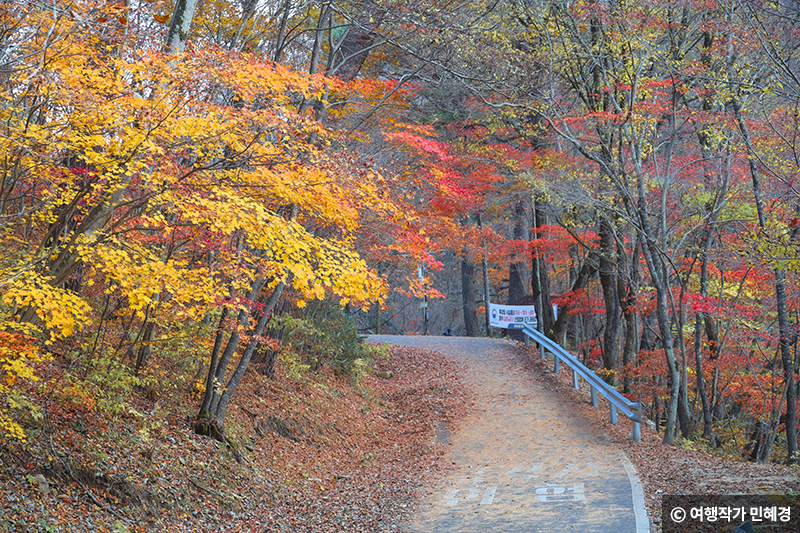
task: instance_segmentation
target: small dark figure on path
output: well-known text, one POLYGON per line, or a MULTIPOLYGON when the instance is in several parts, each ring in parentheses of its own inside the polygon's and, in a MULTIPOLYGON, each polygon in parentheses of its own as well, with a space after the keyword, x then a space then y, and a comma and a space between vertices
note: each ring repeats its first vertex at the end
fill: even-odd
POLYGON ((453 336, 451 328, 447 327, 449 328, 446 328, 443 334, 445 336, 453 336))

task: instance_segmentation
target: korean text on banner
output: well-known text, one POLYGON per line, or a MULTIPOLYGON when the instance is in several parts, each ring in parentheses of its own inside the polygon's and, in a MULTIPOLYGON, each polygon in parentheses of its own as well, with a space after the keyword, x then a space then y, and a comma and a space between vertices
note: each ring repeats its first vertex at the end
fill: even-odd
POLYGON ((524 324, 528 324, 534 327, 537 325, 535 306, 516 306, 495 304, 489 303, 490 321, 490 326, 508 329, 520 329, 524 324))

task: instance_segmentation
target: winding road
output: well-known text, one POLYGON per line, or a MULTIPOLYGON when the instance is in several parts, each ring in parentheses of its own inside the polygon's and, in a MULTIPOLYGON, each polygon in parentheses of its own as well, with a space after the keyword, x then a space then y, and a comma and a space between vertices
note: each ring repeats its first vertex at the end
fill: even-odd
POLYGON ((441 432, 440 439, 448 444, 450 461, 455 465, 452 471, 429 486, 418 502, 414 520, 403 528, 404 533, 462 532, 543 533, 571 532, 592 533, 646 533, 650 531, 641 488, 632 465, 620 450, 586 419, 570 410, 570 403, 562 401, 557 392, 548 389, 545 379, 525 366, 513 344, 505 340, 458 337, 372 335, 369 342, 403 345, 437 351, 461 363, 465 369, 464 379, 476 393, 477 412, 463 421, 454 433, 441 432))

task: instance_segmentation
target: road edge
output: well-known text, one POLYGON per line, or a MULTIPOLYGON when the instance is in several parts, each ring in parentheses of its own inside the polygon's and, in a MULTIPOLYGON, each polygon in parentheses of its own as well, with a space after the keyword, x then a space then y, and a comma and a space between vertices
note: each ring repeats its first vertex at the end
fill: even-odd
POLYGON ((623 452, 620 452, 620 459, 627 474, 630 481, 633 507, 636 524, 636 533, 651 533, 650 522, 648 517, 645 503, 643 487, 639 479, 634 466, 623 452))

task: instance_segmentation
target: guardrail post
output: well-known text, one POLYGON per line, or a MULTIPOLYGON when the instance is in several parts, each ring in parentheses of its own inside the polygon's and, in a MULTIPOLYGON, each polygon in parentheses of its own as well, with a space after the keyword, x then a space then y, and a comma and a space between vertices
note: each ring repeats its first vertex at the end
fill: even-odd
POLYGON ((633 423, 633 430, 632 439, 637 442, 641 440, 642 407, 640 403, 631 402, 612 386, 608 384, 560 346, 526 324, 522 329, 527 335, 538 343, 542 360, 546 358, 545 349, 553 354, 554 364, 554 373, 559 373, 561 361, 573 370, 573 386, 578 390, 580 385, 580 378, 584 379, 590 387, 591 397, 591 403, 594 408, 598 408, 598 392, 609 401, 611 421, 614 425, 618 423, 618 410, 622 410, 623 415, 633 423))

